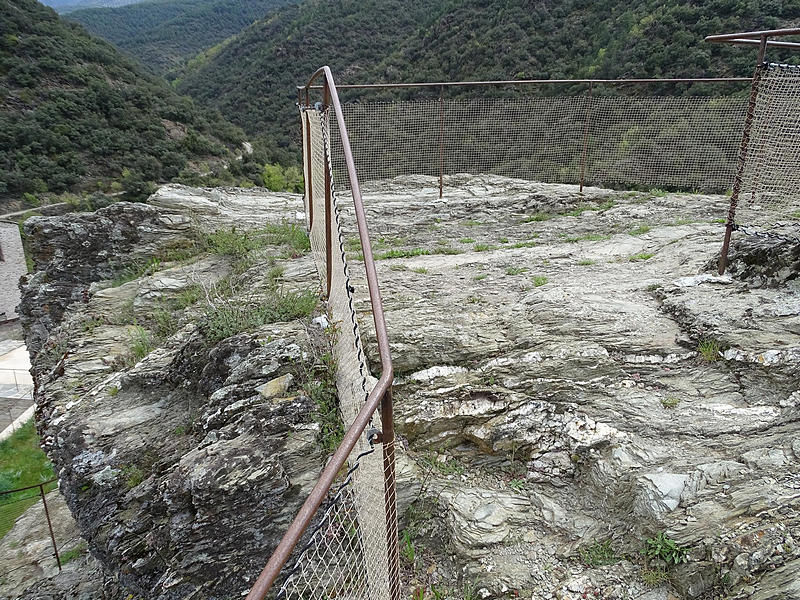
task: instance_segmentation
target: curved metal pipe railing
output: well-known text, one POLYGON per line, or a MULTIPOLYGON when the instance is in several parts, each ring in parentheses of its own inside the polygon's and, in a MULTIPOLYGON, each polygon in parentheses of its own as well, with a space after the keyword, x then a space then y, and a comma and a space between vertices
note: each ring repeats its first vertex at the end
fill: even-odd
MULTIPOLYGON (((347 131, 338 94, 330 68, 324 65, 314 73, 306 85, 298 89, 305 92, 306 105, 310 105, 309 94, 314 82, 322 77, 323 103, 332 109, 336 118, 354 205, 358 231, 363 251, 365 269, 382 371, 377 383, 368 396, 364 405, 345 434, 341 443, 322 472, 317 482, 248 594, 245 600, 263 600, 276 580, 303 534, 308 528, 342 467, 369 423, 374 412, 380 407, 382 430, 381 439, 384 452, 385 496, 387 507, 395 502, 394 451, 394 432, 392 398, 393 369, 384 314, 363 202, 347 131)), ((387 527, 390 575, 397 572, 399 546, 396 527, 387 527)), ((326 246, 329 254, 332 243, 330 227, 326 227, 326 246)), ((395 597, 400 587, 390 580, 390 590, 395 597)), ((325 209, 329 214, 331 209, 329 204, 325 209)))

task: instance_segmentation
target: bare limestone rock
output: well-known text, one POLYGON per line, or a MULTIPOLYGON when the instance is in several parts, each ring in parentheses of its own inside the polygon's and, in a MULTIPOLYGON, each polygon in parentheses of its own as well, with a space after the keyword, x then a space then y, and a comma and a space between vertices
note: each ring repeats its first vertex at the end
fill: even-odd
MULTIPOLYGON (((118 204, 96 213, 33 221, 27 233, 39 269, 24 286, 25 327, 36 366, 36 417, 43 444, 59 476, 61 490, 92 553, 104 569, 83 582, 112 595, 116 585, 138 598, 234 598, 250 587, 316 479, 324 461, 314 405, 303 387, 320 364, 318 343, 304 321, 274 322, 219 340, 208 319, 212 305, 236 307, 242 292, 248 306, 255 306, 276 289, 318 290, 315 268, 309 256, 287 260, 281 248, 265 248, 236 265, 230 257, 205 254, 176 261, 163 258, 165 247, 215 229, 213 220, 193 221, 191 204, 181 214, 179 200, 173 200, 169 212, 146 205, 118 204), (119 273, 124 256, 158 260, 145 275, 113 288, 104 282, 119 273), (232 278, 233 268, 240 286, 223 297, 217 290, 232 278), (295 274, 290 281, 280 282, 281 263, 295 274), (116 583, 104 581, 110 573, 116 583)), ((62 577, 32 587, 27 598, 81 597, 81 584, 62 577)), ((294 209, 246 223, 250 227, 293 220, 294 209)), ((237 210, 226 208, 229 219, 237 210)), ((229 229, 227 219, 218 228, 229 229)))
MULTIPOLYGON (((544 598, 741 597, 778 598, 798 571, 800 519, 800 463, 796 451, 800 370, 800 316, 797 245, 734 237, 729 274, 715 275, 728 198, 702 195, 626 192, 533 183, 490 176, 448 177, 441 201, 434 178, 406 177, 363 185, 374 239, 386 314, 397 373, 395 401, 398 428, 421 468, 424 485, 417 501, 435 498, 448 525, 445 540, 423 535, 418 544, 447 548, 455 568, 436 567, 422 584, 445 586, 448 573, 463 565, 462 580, 495 597, 515 591, 522 597, 544 598), (690 563, 670 570, 673 587, 648 592, 646 566, 639 557, 645 540, 661 530, 689 550, 690 563), (588 564, 578 551, 608 539, 617 556, 633 557, 607 566, 588 564)), ((366 314, 361 318, 374 357, 375 344, 366 314)), ((426 531, 415 516, 411 529, 426 531)))
MULTIPOLYGON (((453 598, 521 597, 535 600, 712 598, 776 600, 793 595, 800 576, 800 303, 796 246, 734 236, 729 274, 715 275, 728 198, 690 194, 627 192, 528 182, 493 176, 460 175, 447 178, 441 201, 436 179, 419 176, 363 184, 395 365, 395 411, 398 434, 398 504, 405 543, 414 545, 402 569, 408 596, 418 587, 453 598), (641 556, 646 541, 660 531, 686 549, 688 562, 675 566, 641 556)), ((39 425, 62 480, 62 488, 94 556, 130 590, 147 598, 232 597, 245 590, 316 477, 324 459, 302 381, 314 367, 312 337, 301 323, 273 324, 208 345, 203 342, 202 311, 190 305, 179 317, 180 328, 136 364, 125 364, 135 330, 131 320, 104 317, 128 312, 139 323, 195 284, 210 288, 236 270, 228 258, 201 256, 186 264, 163 263, 155 273, 113 289, 102 283, 114 270, 95 265, 82 283, 71 280, 57 261, 48 266, 51 282, 34 279, 28 297, 31 334, 41 347, 46 337, 68 332, 68 352, 39 370, 39 425), (54 298, 66 317, 42 310, 39 299, 54 298)), ((200 233, 235 223, 302 221, 302 200, 295 196, 167 186, 154 195, 147 219, 184 223, 200 233)), ((362 332, 373 366, 377 353, 352 212, 345 197, 341 205, 362 332)), ((284 269, 280 284, 294 290, 317 285, 312 262, 308 259, 275 259, 284 269)), ((245 272, 258 291, 265 268, 245 272)))

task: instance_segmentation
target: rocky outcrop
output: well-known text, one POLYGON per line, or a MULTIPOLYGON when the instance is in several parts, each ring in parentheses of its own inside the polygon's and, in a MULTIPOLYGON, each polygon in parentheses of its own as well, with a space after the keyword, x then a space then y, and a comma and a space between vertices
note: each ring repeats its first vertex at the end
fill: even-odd
POLYGON ((34 271, 21 286, 23 296, 20 308, 20 318, 26 333, 26 342, 32 355, 37 355, 53 329, 59 325, 71 304, 88 300, 91 284, 104 279, 111 279, 126 267, 161 255, 170 247, 179 248, 189 246, 196 231, 189 216, 163 214, 151 206, 143 204, 118 203, 92 213, 79 213, 56 217, 31 217, 25 221, 24 228, 29 253, 34 265, 34 271))
MULTIPOLYGON (((793 596, 800 573, 800 446, 797 441, 800 398, 800 315, 796 246, 735 236, 728 275, 714 275, 727 205, 726 197, 605 190, 463 175, 447 178, 442 201, 434 178, 408 177, 363 185, 396 370, 395 411, 398 434, 398 500, 406 548, 403 571, 409 596, 420 587, 436 597, 524 597, 536 600, 709 598, 774 600, 793 596)), ((231 597, 247 589, 325 461, 306 383, 318 367, 319 333, 308 319, 253 327, 237 335, 212 336, 206 309, 220 286, 238 276, 258 302, 275 286, 275 265, 280 289, 300 290, 318 285, 311 259, 265 247, 255 262, 204 254, 183 262, 162 261, 154 272, 114 288, 95 277, 86 299, 79 299, 32 337, 67 335, 38 373, 39 426, 62 479, 62 488, 93 553, 131 592, 148 598, 231 597), (166 304, 178 325, 145 357, 130 359, 138 326, 158 330, 154 317, 166 304), (177 311, 170 302, 200 288, 202 299, 177 311)), ((205 191, 169 186, 151 198, 157 219, 181 219, 201 233, 243 222, 294 222, 302 219, 300 198, 247 191, 205 191)), ((377 351, 351 211, 341 202, 360 324, 373 365, 377 351)), ((49 282, 34 278, 27 311, 34 314, 49 282)), ((56 260, 48 278, 72 281, 56 260)))
MULTIPOLYGON (((217 228, 208 215, 201 223, 174 203, 169 208, 121 203, 95 213, 71 215, 60 219, 33 218, 28 233, 38 270, 25 285, 25 328, 37 367, 37 423, 45 448, 59 476, 61 490, 92 553, 125 591, 141 598, 230 598, 248 589, 316 479, 324 461, 316 407, 307 392, 322 364, 325 338, 309 317, 282 322, 264 318, 263 325, 242 319, 241 334, 234 331, 245 313, 296 290, 318 290, 315 268, 307 255, 292 260, 280 245, 263 244, 246 255, 218 255, 212 251, 171 261, 168 251, 193 232, 204 235, 217 228), (107 279, 118 274, 122 257, 140 259, 151 265, 142 275, 114 288, 107 279), (291 280, 282 281, 283 271, 294 273, 291 280)), ((264 195, 284 208, 247 223, 250 228, 294 219, 297 199, 264 195)), ((219 229, 230 231, 227 224, 236 217, 236 208, 217 207, 219 229)), ((40 585, 28 597, 38 598, 48 587, 40 585)))
MULTIPOLYGON (((780 597, 800 573, 800 503, 800 450, 797 446, 800 392, 800 314, 796 245, 735 235, 729 274, 714 276, 728 199, 703 195, 625 192, 530 183, 489 176, 455 176, 448 181, 441 201, 433 178, 411 177, 364 186, 369 216, 378 231, 379 272, 397 373, 395 402, 398 425, 425 483, 416 503, 435 502, 438 509, 425 513, 446 523, 445 532, 413 518, 405 525, 421 533, 417 546, 440 549, 417 567, 414 586, 449 588, 475 584, 482 596, 518 593, 535 599, 711 597, 780 597), (641 550, 660 531, 688 550, 690 561, 677 567, 642 559, 641 550), (590 551, 607 541, 614 552, 611 566, 591 558, 590 551)), ((368 351, 377 351, 369 331, 368 351)))

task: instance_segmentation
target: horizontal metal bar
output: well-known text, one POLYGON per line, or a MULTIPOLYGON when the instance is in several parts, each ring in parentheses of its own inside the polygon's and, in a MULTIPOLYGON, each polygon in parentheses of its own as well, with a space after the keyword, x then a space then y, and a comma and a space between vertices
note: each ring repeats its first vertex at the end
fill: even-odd
MULTIPOLYGON (((800 49, 800 42, 787 42, 783 41, 767 40, 765 44, 769 47, 795 48, 800 49)), ((760 45, 761 41, 757 39, 742 38, 738 39, 726 40, 726 42, 735 45, 760 45)))
POLYGON ((17 492, 24 491, 40 487, 57 481, 57 478, 49 480, 45 481, 39 484, 32 485, 11 490, 0 492, 0 496, 1 495, 11 494, 17 492))
MULTIPOLYGON (((724 77, 720 78, 640 78, 618 79, 538 79, 516 80, 477 81, 435 82, 393 83, 363 84, 351 84, 337 85, 337 89, 370 89, 393 88, 475 86, 528 85, 559 84, 647 84, 670 83, 712 83, 735 82, 750 82, 753 78, 745 77, 724 77)), ((297 89, 322 89, 322 86, 313 86, 310 81, 308 86, 297 86, 297 89)))
POLYGON ((774 37, 790 35, 800 35, 800 28, 788 28, 768 30, 743 32, 726 34, 713 35, 705 37, 704 40, 708 42, 729 42, 734 39, 747 38, 759 40, 762 37, 774 37))

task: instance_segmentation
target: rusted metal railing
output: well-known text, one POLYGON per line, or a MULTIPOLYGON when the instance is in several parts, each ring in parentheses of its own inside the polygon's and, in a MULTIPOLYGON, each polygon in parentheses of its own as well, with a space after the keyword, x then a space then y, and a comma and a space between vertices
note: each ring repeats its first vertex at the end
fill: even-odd
MULTIPOLYGON (((324 108, 332 110, 336 119, 354 206, 358 232, 363 250, 364 264, 381 365, 381 375, 309 495, 248 594, 246 600, 262 600, 270 590, 303 534, 308 528, 340 471, 368 425, 373 414, 380 408, 382 431, 378 440, 383 445, 384 481, 384 498, 386 502, 389 587, 391 600, 399 600, 399 549, 395 507, 396 501, 395 479, 394 434, 392 395, 393 369, 384 314, 363 202, 346 126, 336 86, 330 68, 325 66, 315 72, 306 85, 298 88, 298 99, 301 104, 304 96, 306 107, 310 105, 310 90, 322 89, 324 108), (311 85, 318 79, 323 79, 320 86, 311 85)), ((331 251, 333 243, 331 226, 330 177, 325 178, 326 197, 326 250, 328 279, 327 286, 330 294, 331 251)), ((307 194, 312 194, 311 181, 306 181, 307 194)), ((311 169, 307 169, 307 177, 311 175, 311 169)), ((306 145, 310 153, 310 140, 306 145)), ((319 218, 318 214, 309 217, 319 218)))
POLYGON ((718 274, 723 274, 726 270, 731 237, 735 227, 735 216, 741 190, 743 174, 747 158, 749 142, 755 108, 762 65, 765 59, 767 47, 800 50, 800 42, 791 42, 770 40, 769 37, 780 37, 794 35, 800 35, 800 28, 785 28, 783 29, 755 31, 707 36, 704 41, 715 43, 726 43, 738 45, 757 45, 758 49, 755 72, 751 80, 751 92, 748 104, 748 108, 743 130, 736 175, 734 179, 725 233, 718 266, 718 274))
POLYGON ((47 523, 54 556, 59 570, 61 572, 62 566, 47 504, 46 496, 44 488, 58 480, 52 479, 47 481, 37 484, 0 492, 0 508, 11 505, 18 502, 22 502, 34 499, 38 495, 42 502, 47 523), (26 491, 31 491, 32 495, 19 498, 14 498, 6 501, 6 497, 26 491))

